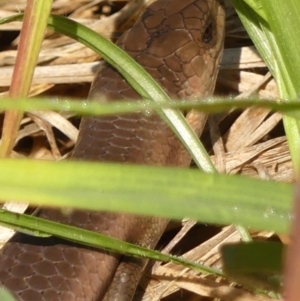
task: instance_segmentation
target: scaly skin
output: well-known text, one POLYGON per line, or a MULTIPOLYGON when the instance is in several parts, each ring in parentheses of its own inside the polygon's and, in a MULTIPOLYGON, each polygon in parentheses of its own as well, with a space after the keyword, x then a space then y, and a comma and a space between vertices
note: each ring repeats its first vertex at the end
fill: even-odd
MULTIPOLYGON (((207 96, 213 93, 223 47, 224 31, 224 9, 218 0, 158 0, 147 9, 138 22, 119 39, 117 44, 138 61, 164 88, 172 98, 191 99, 202 96, 207 96)), ((131 259, 124 256, 120 262, 120 256, 78 245, 56 238, 38 238, 18 233, 0 252, 0 282, 11 290, 19 300, 26 301, 84 301, 105 300, 130 301, 134 293, 145 263, 143 259, 131 259)), ((154 113, 149 116, 141 113, 106 117, 84 117, 81 124, 79 138, 72 155, 72 160, 93 160, 167 166, 188 167, 192 159, 169 127, 154 113)), ((73 211, 67 215, 56 209, 41 209, 38 216, 110 235, 130 242, 153 248, 163 232, 168 221, 161 218, 102 212, 73 211)), ((126 99, 140 99, 138 95, 117 72, 114 68, 105 63, 100 68, 91 87, 90 98, 97 99, 104 96, 108 101, 126 99)))

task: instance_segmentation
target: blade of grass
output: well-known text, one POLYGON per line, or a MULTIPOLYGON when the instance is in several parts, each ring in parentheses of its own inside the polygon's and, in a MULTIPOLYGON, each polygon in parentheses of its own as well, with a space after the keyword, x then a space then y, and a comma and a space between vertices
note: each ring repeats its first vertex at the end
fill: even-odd
MULTIPOLYGON (((168 103, 170 100, 167 94, 160 86, 141 66, 137 64, 133 58, 114 44, 85 26, 66 18, 58 16, 50 16, 48 24, 48 28, 66 35, 80 42, 93 50, 99 54, 122 74, 133 88, 144 98, 153 100, 158 103, 168 103)), ((180 111, 171 109, 158 109, 157 111, 173 130, 188 150, 199 168, 207 172, 215 172, 215 169, 205 149, 195 133, 190 127, 180 111)), ((0 23, 1 24, 22 19, 22 14, 8 18, 2 19, 0 23)))
MULTIPOLYGON (((300 63, 299 52, 299 43, 296 42, 300 40, 300 28, 295 24, 299 24, 300 6, 299 1, 291 0, 283 2, 276 0, 269 3, 263 3, 263 8, 266 13, 269 25, 274 36, 275 42, 278 48, 278 54, 276 57, 279 68, 279 73, 281 76, 283 83, 283 87, 279 91, 281 97, 291 99, 298 97, 300 91, 299 74, 300 63)), ((287 116, 283 116, 284 124, 290 148, 293 163, 297 177, 300 173, 300 159, 299 155, 300 151, 300 122, 287 116)))
MULTIPOLYGON (((48 17, 50 13, 52 4, 52 0, 43 1, 37 0, 28 0, 24 16, 23 26, 21 32, 19 45, 17 54, 16 63, 14 69, 12 81, 9 92, 9 97, 24 97, 28 95, 36 63, 37 63, 39 52, 47 24, 48 17)), ((22 117, 22 112, 13 110, 6 112, 4 122, 0 148, 0 157, 4 157, 9 156, 13 148, 22 117)))
POLYGON ((262 288, 260 289, 279 291, 282 285, 282 260, 284 248, 280 242, 263 242, 241 243, 224 245, 221 250, 225 274, 230 278, 249 287, 262 288))
POLYGON ((299 112, 300 108, 300 101, 278 102, 255 98, 250 98, 243 100, 235 100, 233 103, 233 99, 212 97, 212 98, 203 99, 201 102, 197 101, 172 101, 166 104, 159 104, 152 102, 143 103, 134 101, 130 102, 119 101, 108 103, 91 101, 86 103, 84 100, 64 99, 49 99, 51 100, 40 98, 29 99, 23 98, 17 98, 12 102, 10 98, 2 98, 0 104, 0 110, 14 109, 22 111, 39 110, 48 110, 63 111, 86 115, 100 116, 104 115, 123 114, 133 112, 147 111, 162 108, 174 108, 187 110, 190 109, 194 109, 208 113, 217 113, 230 110, 230 109, 235 108, 244 109, 253 106, 271 109, 271 110, 285 113, 285 114, 300 120, 300 116, 299 112))
POLYGON ((161 252, 148 249, 144 247, 132 244, 95 232, 66 225, 35 217, 24 214, 22 215, 10 212, 4 210, 0 210, 0 215, 2 222, 6 222, 10 225, 15 225, 33 231, 38 227, 40 230, 36 233, 38 237, 41 234, 48 234, 78 243, 92 247, 104 249, 110 251, 116 251, 120 253, 133 256, 144 257, 165 262, 171 262, 183 265, 187 267, 192 268, 201 272, 219 275, 223 275, 219 270, 207 267, 206 266, 194 263, 179 257, 161 253, 161 252))
MULTIPOLYGON (((300 40, 300 27, 294 25, 299 23, 300 5, 299 1, 292 0, 286 1, 281 1, 277 0, 271 1, 260 1, 259 4, 265 18, 263 19, 243 1, 234 0, 233 2, 241 19, 254 43, 274 76, 278 85, 280 97, 283 99, 295 99, 298 97, 300 90, 299 76, 300 60, 298 53, 299 44, 296 42, 300 40)), ((297 175, 299 174, 300 164, 300 122, 297 120, 288 116, 284 116, 284 124, 291 152, 293 164, 297 175)))
POLYGON ((20 160, 0 160, 0 199, 25 201, 41 206, 58 206, 100 210, 117 211, 168 217, 178 219, 189 217, 203 222, 219 224, 227 224, 234 223, 253 228, 273 230, 279 232, 288 232, 291 216, 290 212, 293 189, 292 184, 269 182, 244 177, 213 174, 207 174, 194 170, 174 168, 164 168, 141 166, 133 166, 118 164, 109 164, 90 162, 51 162, 20 160), (19 170, 30 172, 23 173, 19 170))
POLYGON ((10 290, 8 290, 4 287, 0 287, 0 300, 7 301, 17 301, 9 291, 10 290))

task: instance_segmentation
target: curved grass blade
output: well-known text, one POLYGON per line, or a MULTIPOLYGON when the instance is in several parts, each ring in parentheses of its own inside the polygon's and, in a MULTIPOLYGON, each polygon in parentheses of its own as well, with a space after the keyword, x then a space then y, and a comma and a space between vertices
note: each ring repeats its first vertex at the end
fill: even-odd
MULTIPOLYGON (((72 20, 63 17, 51 15, 48 22, 48 27, 53 30, 68 36, 80 42, 93 50, 97 53, 103 56, 103 58, 118 70, 126 79, 129 83, 143 98, 152 100, 158 103, 168 103, 170 99, 164 90, 135 60, 113 43, 98 34, 87 27, 72 20)), ((215 169, 205 149, 195 133, 190 127, 180 111, 171 109, 156 110, 161 116, 165 120, 185 146, 190 153, 198 167, 207 172, 215 172, 215 169)), ((23 15, 18 15, 0 20, 0 24, 18 20, 22 20, 23 15)))

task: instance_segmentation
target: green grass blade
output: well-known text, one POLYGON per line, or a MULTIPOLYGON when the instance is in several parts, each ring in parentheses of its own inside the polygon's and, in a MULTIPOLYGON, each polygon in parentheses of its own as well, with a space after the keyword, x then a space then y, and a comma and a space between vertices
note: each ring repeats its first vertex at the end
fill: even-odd
MULTIPOLYGON (((300 66, 299 48, 300 34, 299 20, 300 8, 300 2, 296 0, 280 1, 281 0, 263 1, 259 1, 258 7, 260 11, 251 9, 244 1, 232 0, 235 6, 241 19, 254 43, 265 61, 276 80, 279 90, 280 97, 283 99, 294 99, 298 98, 300 90, 299 72, 300 66)), ((298 176, 300 172, 300 121, 284 115, 284 124, 291 152, 293 164, 298 176)), ((256 7, 252 0, 247 0, 251 7, 256 7)))
MULTIPOLYGON (((115 67, 126 79, 129 83, 143 98, 153 100, 158 103, 168 103, 170 99, 164 90, 140 65, 136 63, 134 59, 114 44, 87 27, 72 20, 59 16, 50 16, 48 26, 49 28, 66 35, 80 42, 93 50, 103 56, 103 58, 115 67)), ((180 111, 171 109, 158 109, 157 111, 168 124, 186 147, 190 153, 198 167, 207 172, 214 172, 215 169, 204 147, 194 132, 190 127, 180 111)), ((22 19, 22 15, 18 15, 0 20, 0 24, 22 19)))
POLYGON ((0 287, 0 300, 5 301, 17 301, 9 291, 10 290, 8 290, 4 287, 0 287))
POLYGON ((179 257, 165 254, 136 245, 132 244, 95 232, 70 226, 23 214, 23 215, 9 212, 4 210, 0 210, 0 217, 1 221, 13 226, 22 227, 30 231, 37 236, 48 234, 81 244, 96 248, 104 249, 110 251, 115 251, 123 254, 140 257, 145 257, 156 260, 166 262, 171 262, 183 265, 201 272, 219 275, 223 275, 219 270, 207 267, 203 265, 194 263, 179 257), (40 231, 34 231, 38 227, 40 231))
POLYGON ((175 168, 166 168, 83 162, 44 162, 25 160, 1 160, 0 165, 1 170, 0 179, 0 199, 26 201, 33 204, 81 208, 96 210, 103 210, 127 212, 160 216, 178 219, 189 217, 203 222, 219 224, 227 224, 234 223, 253 228, 273 230, 279 232, 288 232, 291 216, 291 205, 293 194, 293 188, 291 184, 262 181, 245 177, 211 174, 207 174, 194 170, 175 168))
POLYGON ((248 244, 242 243, 225 245, 221 248, 221 252, 223 260, 223 266, 225 274, 231 279, 247 286, 268 290, 279 291, 282 287, 283 254, 284 249, 282 244, 278 242, 253 242, 248 244))
POLYGON ((134 101, 130 102, 118 101, 109 103, 90 101, 89 102, 71 99, 49 99, 38 98, 30 99, 18 98, 12 102, 10 98, 2 98, 0 104, 0 110, 14 109, 23 111, 38 110, 46 110, 63 111, 75 113, 83 115, 96 115, 100 116, 107 115, 120 114, 153 110, 160 108, 174 108, 187 110, 190 109, 196 109, 203 112, 210 113, 217 113, 227 111, 233 108, 242 109, 248 108, 252 106, 266 108, 284 113, 287 115, 300 120, 300 116, 299 112, 300 108, 300 101, 273 101, 255 98, 250 98, 243 100, 236 100, 234 101, 230 98, 211 97, 203 100, 201 102, 195 101, 172 101, 166 104, 159 104, 152 102, 143 103, 134 101))

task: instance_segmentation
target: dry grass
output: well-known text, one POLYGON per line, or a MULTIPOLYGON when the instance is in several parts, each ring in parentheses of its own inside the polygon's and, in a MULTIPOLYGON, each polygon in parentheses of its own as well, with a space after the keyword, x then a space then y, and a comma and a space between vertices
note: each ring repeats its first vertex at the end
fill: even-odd
MULTIPOLYGON (((266 109, 250 108, 243 112, 232 112, 211 117, 205 135, 205 139, 214 141, 212 149, 212 158, 219 171, 232 174, 239 173, 261 178, 288 181, 294 180, 290 156, 279 113, 272 113, 266 109)), ((86 98, 90 83, 93 79, 99 58, 90 50, 66 37, 62 37, 49 31, 46 35, 33 82, 31 94, 49 97, 79 97, 86 98)), ((217 92, 222 95, 241 97, 256 95, 267 98, 277 98, 276 84, 269 74, 265 65, 255 50, 228 1, 227 14, 226 47, 217 86, 217 92)), ((233 287, 224 280, 201 276, 172 264, 162 266, 156 265, 143 297, 144 300, 157 300, 163 296, 174 299, 199 300, 268 300, 268 298, 254 295, 242 288, 233 287)), ((35 112, 27 113, 23 119, 17 142, 14 157, 28 156, 32 158, 61 159, 74 145, 77 135, 77 130, 70 115, 53 112, 35 112)), ((136 1, 66 0, 55 0, 52 13, 70 16, 106 36, 114 39, 120 35, 124 29, 131 25, 138 14, 133 11, 141 11, 150 1, 136 1)), ((0 91, 2 96, 7 95, 16 53, 18 38, 10 39, 14 32, 20 29, 22 23, 12 23, 1 27, 0 39, 7 42, 7 47, 2 48, 0 54, 0 91)), ((220 265, 218 253, 220 243, 238 241, 239 237, 232 227, 227 227, 184 254, 188 258, 211 265, 220 265)), ((0 6, 0 17, 4 17, 24 10, 26 0, 19 0, 0 6)), ((179 236, 188 236, 192 242, 194 238, 188 234, 191 227, 184 224, 179 236)))

